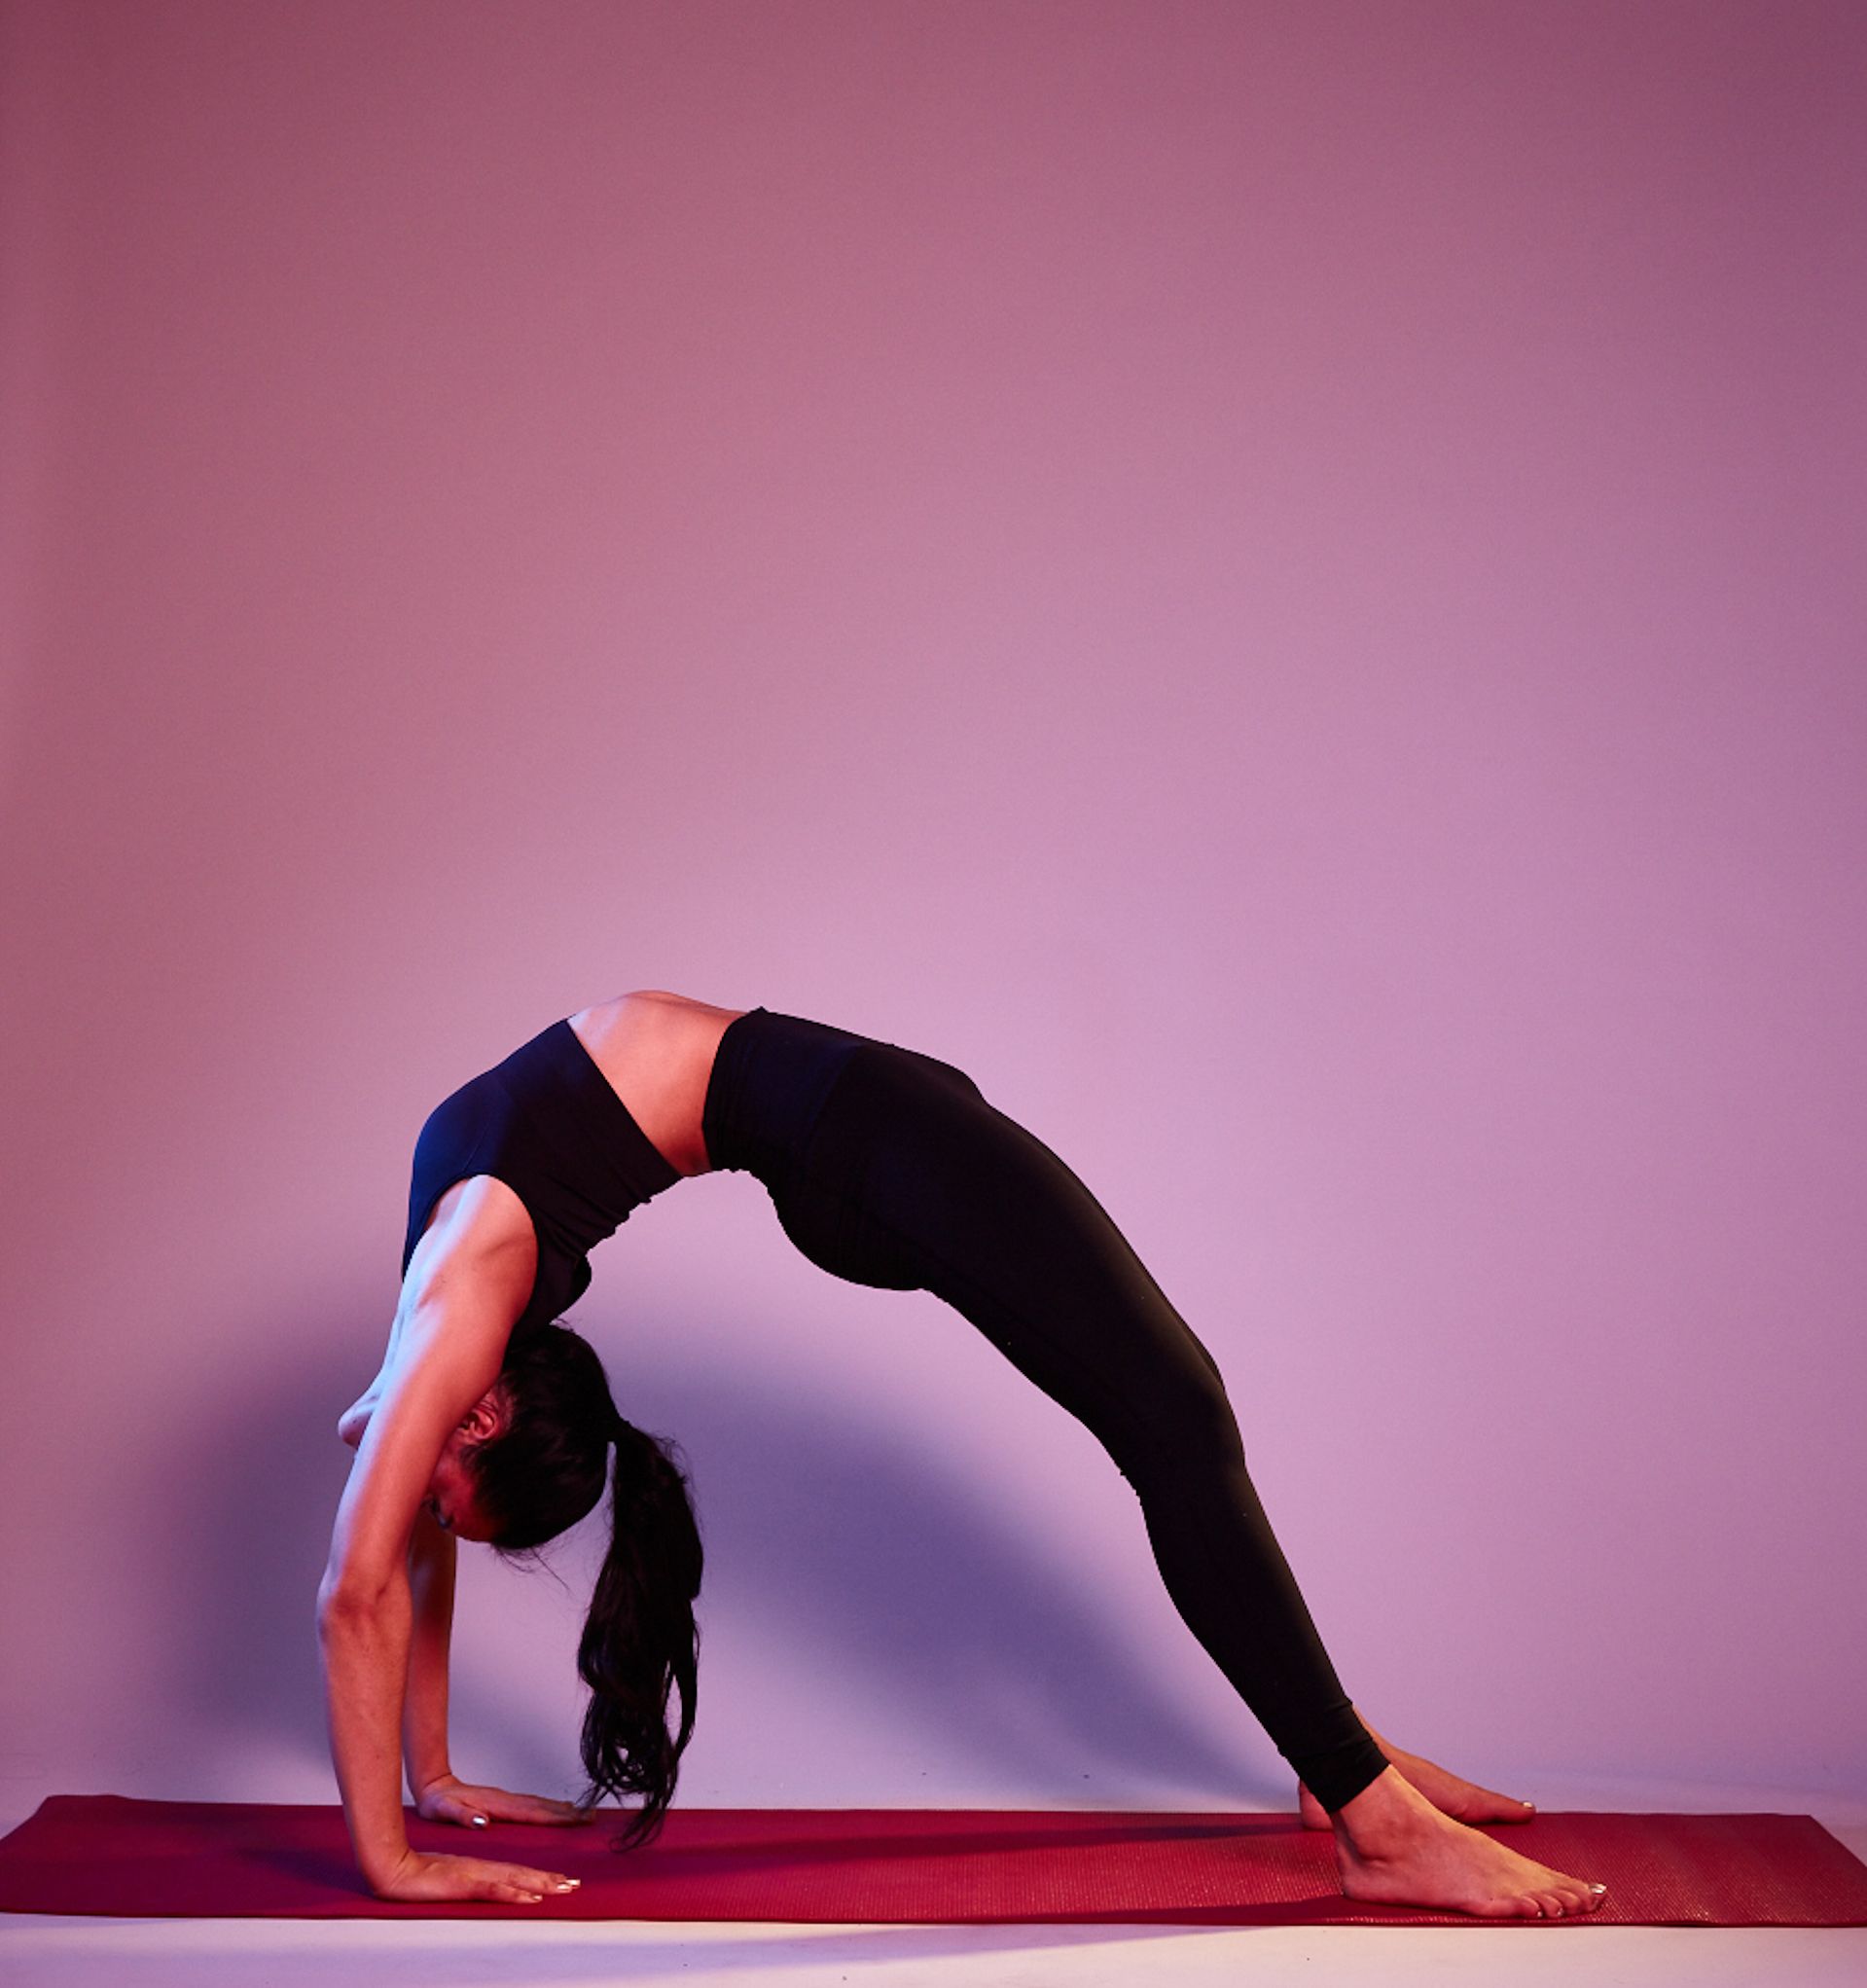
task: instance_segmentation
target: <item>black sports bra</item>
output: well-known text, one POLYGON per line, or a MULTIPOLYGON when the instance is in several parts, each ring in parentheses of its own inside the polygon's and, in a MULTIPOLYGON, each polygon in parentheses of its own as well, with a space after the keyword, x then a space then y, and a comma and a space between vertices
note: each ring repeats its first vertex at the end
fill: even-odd
POLYGON ((429 1114, 415 1141, 403 1276, 439 1199, 455 1182, 478 1174, 498 1177, 517 1193, 531 1216, 539 1246, 534 1290, 513 1330, 552 1322, 585 1292, 591 1281, 588 1251, 615 1231, 632 1210, 684 1177, 647 1138, 565 1018, 554 1023, 497 1064, 458 1088, 429 1114))

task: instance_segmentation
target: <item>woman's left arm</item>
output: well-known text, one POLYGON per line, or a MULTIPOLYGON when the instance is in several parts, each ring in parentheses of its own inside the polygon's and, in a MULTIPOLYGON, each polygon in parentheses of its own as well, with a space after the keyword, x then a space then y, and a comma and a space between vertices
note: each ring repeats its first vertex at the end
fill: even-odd
POLYGON ((424 1507, 416 1513, 411 1536, 409 1563, 413 1614, 402 1735, 407 1777, 412 1798, 419 1809, 431 1785, 452 1781, 448 1743, 449 1664, 455 1579, 456 1541, 424 1507))
POLYGON ((413 1518, 408 1563, 413 1610, 402 1732, 405 1766, 411 1794, 418 1813, 426 1819, 475 1826, 494 1820, 545 1824, 577 1824, 589 1820, 589 1813, 568 1802, 460 1782, 450 1771, 448 1727, 449 1676, 457 1547, 455 1536, 440 1526, 424 1505, 413 1518))

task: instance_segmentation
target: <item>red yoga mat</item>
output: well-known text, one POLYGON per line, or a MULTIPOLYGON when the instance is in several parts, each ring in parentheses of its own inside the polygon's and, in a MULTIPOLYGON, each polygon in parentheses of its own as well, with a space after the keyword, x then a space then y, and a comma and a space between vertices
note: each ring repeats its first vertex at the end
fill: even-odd
POLYGON ((1867 1866, 1810 1815, 1545 1813, 1523 1825, 1484 1825, 1489 1835, 1555 1868, 1609 1884, 1602 1907, 1580 1918, 1505 1920, 1349 1901, 1340 1892, 1331 1831, 1304 1829, 1294 1815, 1225 1812, 675 1808, 655 1844, 617 1856, 605 1848, 620 1812, 604 1809, 587 1825, 459 1827, 406 1815, 413 1847, 519 1861, 582 1878, 582 1890, 533 1905, 486 1903, 402 1904, 376 1898, 355 1870, 341 1806, 197 1803, 55 1794, 0 1842, 0 1910, 87 1915, 332 1918, 490 1918, 901 1923, 1047 1923, 1281 1924, 1847 1926, 1867 1924, 1867 1866))

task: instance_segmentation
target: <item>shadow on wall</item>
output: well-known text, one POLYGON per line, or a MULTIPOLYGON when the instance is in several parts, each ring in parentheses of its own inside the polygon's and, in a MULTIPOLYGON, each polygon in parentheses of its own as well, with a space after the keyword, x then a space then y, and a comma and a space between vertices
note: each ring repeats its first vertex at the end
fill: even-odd
MULTIPOLYGON (((1010 1479, 961 1473, 936 1424, 854 1423, 803 1373, 796 1382, 762 1377, 758 1394, 724 1392, 710 1372, 688 1392, 680 1378, 653 1387, 654 1405, 688 1451, 710 1554, 709 1575, 795 1648, 816 1652, 826 1685, 847 1678, 864 1698, 897 1707, 903 1730, 924 1738, 923 1753, 1066 1799, 1131 1775, 1140 1789, 1210 1789, 1218 1805, 1255 1801, 1295 1808, 1295 1785, 1244 1765, 1245 1749, 1215 1749, 1209 1727, 1183 1713, 1131 1658, 1131 1637, 1114 1635, 1107 1597, 1087 1592, 1018 1521, 1010 1479)), ((1109 1474, 1117 1525, 1124 1510, 1154 1582, 1139 1501, 1085 1429, 1080 1436, 1109 1474)), ((1163 1584, 1154 1588, 1141 1641, 1185 1639, 1203 1663, 1163 1584)), ((1061 1412, 1032 1389, 1032 1421, 1061 1412)), ((1248 1710, 1239 1704, 1240 1735, 1259 1733, 1248 1710)))
MULTIPOLYGON (((171 1612, 177 1631, 167 1655, 171 1675, 149 1677, 150 1701, 193 1717, 224 1760, 237 1760, 249 1745, 264 1754, 329 1762, 315 1606, 335 1516, 354 1454, 336 1437, 337 1419, 374 1376, 387 1339, 387 1318, 373 1341, 353 1324, 381 1311, 378 1294, 307 1299, 302 1288, 267 1313, 267 1344, 248 1367, 230 1373, 220 1394, 200 1401, 185 1472, 165 1464, 164 1482, 147 1493, 152 1511, 176 1504, 185 1552, 177 1557, 171 1612)), ((228 1787, 223 1798, 266 1799, 259 1788, 238 1796, 228 1787)), ((218 1771, 209 1777, 219 1787, 230 1777, 218 1771)))
MULTIPOLYGON (((757 1611, 761 1645, 776 1638, 815 1656, 824 1686, 898 1707, 903 1727, 958 1775, 1019 1782, 1041 1798, 1073 1799, 1132 1775, 1140 1799, 1166 1782, 1224 1805, 1294 1807, 1296 1790, 1279 1764, 1252 1767, 1246 1748, 1269 1746, 1241 1704, 1237 1751, 1167 1700, 1112 1633, 1105 1601, 1085 1593, 1008 1518, 1002 1487, 959 1474, 937 1435, 857 1422, 818 1389, 747 1374, 737 1394, 717 1364, 643 1368, 639 1346, 624 1370, 607 1328, 592 1327, 626 1414, 676 1441, 690 1474, 708 1559, 701 1598, 700 1736, 706 1731, 709 1626, 720 1610, 757 1611)), ((148 1696, 218 1738, 202 1776, 223 1799, 268 1799, 237 1771, 250 1755, 256 1783, 280 1758, 329 1767, 314 1602, 351 1455, 335 1437, 336 1418, 374 1374, 379 1340, 360 1358, 355 1332, 331 1325, 359 1316, 355 1300, 338 1297, 271 1318, 275 1343, 215 1401, 204 1401, 179 1516, 193 1548, 176 1561, 170 1649, 149 1652, 148 1696)), ((456 1736, 473 1735, 475 1776, 549 1791, 575 1775, 575 1723, 556 1701, 527 1708, 457 1647, 451 1701, 456 1736)), ((607 1502, 545 1553, 551 1572, 496 1571, 500 1581, 567 1583, 580 1623, 606 1524, 607 1502)), ((1157 1588, 1144 1639, 1188 1637, 1163 1586, 1157 1588)), ((151 1510, 176 1503, 173 1470, 150 1496, 151 1510)), ((699 1342, 670 1319, 667 1347, 699 1342)), ((1142 1514, 1131 1492, 1131 1523, 1146 1554, 1142 1514)))

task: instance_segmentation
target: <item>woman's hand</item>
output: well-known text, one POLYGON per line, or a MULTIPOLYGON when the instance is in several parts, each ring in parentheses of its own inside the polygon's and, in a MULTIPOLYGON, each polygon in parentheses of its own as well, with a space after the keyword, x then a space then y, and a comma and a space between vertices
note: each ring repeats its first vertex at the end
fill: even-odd
POLYGON ((391 1900, 421 1902, 477 1899, 504 1902, 537 1902, 549 1896, 571 1894, 581 1881, 557 1873, 476 1858, 420 1853, 411 1849, 398 1864, 372 1888, 377 1896, 391 1900))
POLYGON ((450 1775, 434 1779, 421 1789, 416 1802, 417 1813, 425 1819, 470 1825, 495 1821, 549 1825, 588 1823, 593 1811, 562 1801, 483 1786, 465 1784, 450 1775))

